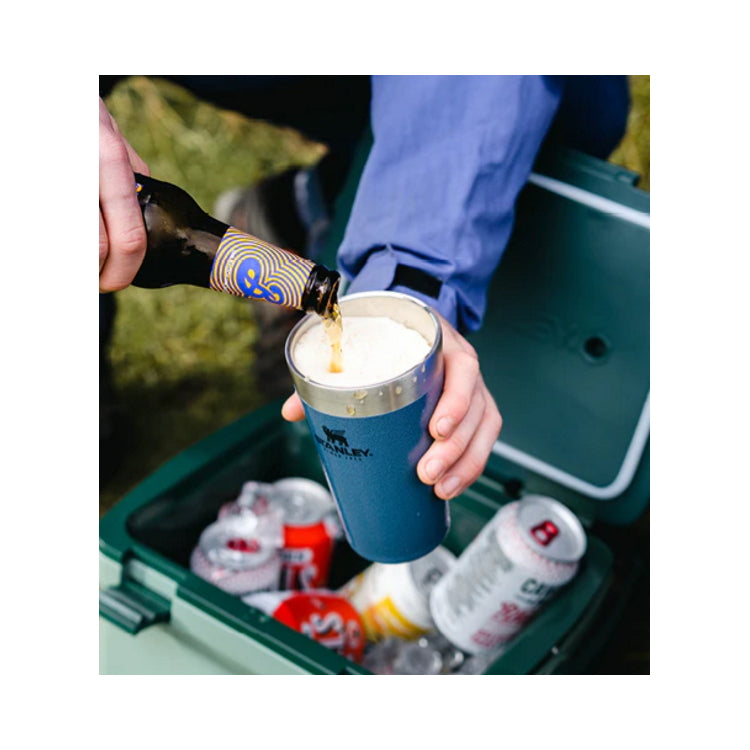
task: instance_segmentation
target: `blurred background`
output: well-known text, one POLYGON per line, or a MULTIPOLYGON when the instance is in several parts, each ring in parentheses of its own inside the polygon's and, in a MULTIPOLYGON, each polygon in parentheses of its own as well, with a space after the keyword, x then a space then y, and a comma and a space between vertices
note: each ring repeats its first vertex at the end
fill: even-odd
MULTIPOLYGON (((111 295, 117 309, 111 341, 113 408, 107 412, 114 428, 112 459, 100 464, 100 516, 134 486, 177 453, 266 402, 254 372, 254 348, 258 340, 257 303, 188 286, 177 286, 161 290, 148 290, 131 287, 111 295)), ((293 166, 311 166, 321 159, 326 148, 289 128, 283 128, 205 103, 174 83, 154 77, 129 77, 117 83, 105 100, 124 135, 149 166, 152 176, 181 185, 210 213, 219 195, 230 188, 249 185, 293 166)), ((648 192, 650 171, 649 117, 650 113, 650 76, 629 76, 632 102, 626 135, 609 160, 641 174, 639 187, 648 192)), ((628 627, 616 634, 612 647, 600 664, 601 673, 648 673, 648 589, 646 585, 628 618, 628 627)), ((648 546, 648 516, 634 530, 648 546)))

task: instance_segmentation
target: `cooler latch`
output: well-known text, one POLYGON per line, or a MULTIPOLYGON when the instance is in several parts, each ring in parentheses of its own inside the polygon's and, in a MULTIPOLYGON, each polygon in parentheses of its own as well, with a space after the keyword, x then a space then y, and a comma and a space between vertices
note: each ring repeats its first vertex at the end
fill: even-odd
POLYGON ((170 601, 164 598, 135 582, 129 580, 99 591, 99 611, 101 616, 129 633, 134 635, 150 625, 170 621, 170 601))

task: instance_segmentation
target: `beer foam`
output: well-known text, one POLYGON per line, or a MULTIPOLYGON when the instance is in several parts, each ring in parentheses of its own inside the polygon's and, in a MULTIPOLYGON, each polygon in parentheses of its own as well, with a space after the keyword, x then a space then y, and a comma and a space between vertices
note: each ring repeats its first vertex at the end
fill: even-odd
POLYGON ((293 352, 294 363, 302 374, 311 380, 321 384, 343 387, 367 386, 396 377, 422 362, 432 347, 420 333, 388 317, 365 317, 345 316, 343 320, 342 351, 344 369, 340 372, 330 372, 331 352, 330 341, 323 325, 319 322, 299 337, 293 352))

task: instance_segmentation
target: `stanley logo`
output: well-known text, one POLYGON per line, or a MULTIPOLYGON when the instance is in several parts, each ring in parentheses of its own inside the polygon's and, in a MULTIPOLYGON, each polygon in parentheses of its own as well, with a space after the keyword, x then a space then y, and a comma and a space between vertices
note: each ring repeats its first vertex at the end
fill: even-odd
POLYGON ((325 437, 315 434, 316 441, 330 454, 357 460, 372 456, 370 449, 359 448, 351 447, 343 429, 331 429, 323 425, 322 429, 325 437))

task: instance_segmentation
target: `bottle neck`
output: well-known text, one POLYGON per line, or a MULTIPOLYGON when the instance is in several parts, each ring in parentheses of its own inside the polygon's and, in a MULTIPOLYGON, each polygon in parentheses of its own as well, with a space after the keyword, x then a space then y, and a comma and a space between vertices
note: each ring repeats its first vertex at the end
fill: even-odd
POLYGON ((340 281, 340 274, 321 265, 315 265, 311 271, 303 292, 301 302, 301 309, 305 312, 313 312, 325 318, 336 319, 339 315, 337 298, 340 281))

